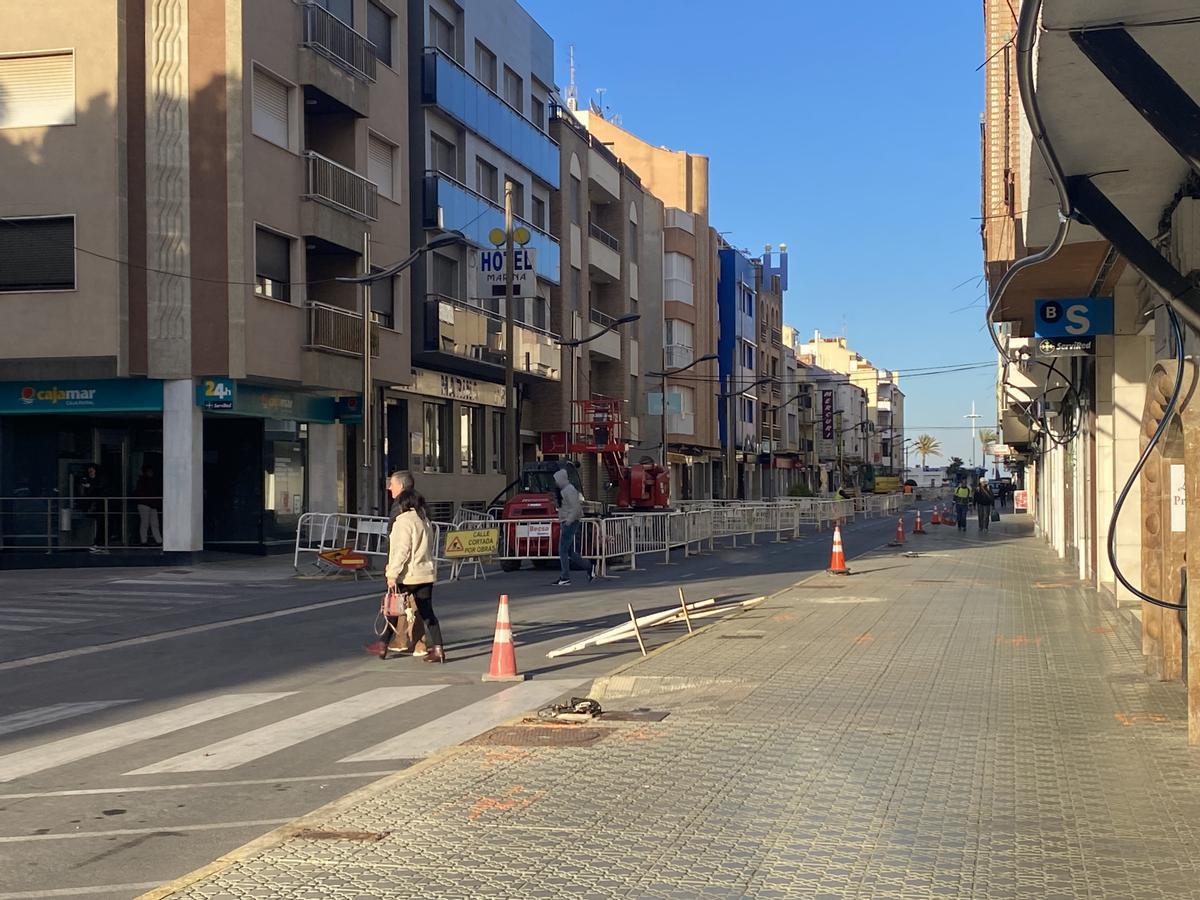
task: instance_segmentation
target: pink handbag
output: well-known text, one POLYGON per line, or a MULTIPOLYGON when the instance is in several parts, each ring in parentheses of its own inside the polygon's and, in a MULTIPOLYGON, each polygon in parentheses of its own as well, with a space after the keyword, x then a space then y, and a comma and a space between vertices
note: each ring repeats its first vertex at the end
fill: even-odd
POLYGON ((381 615, 388 617, 398 617, 404 615, 405 607, 404 596, 395 588, 389 588, 382 599, 380 611, 381 615))

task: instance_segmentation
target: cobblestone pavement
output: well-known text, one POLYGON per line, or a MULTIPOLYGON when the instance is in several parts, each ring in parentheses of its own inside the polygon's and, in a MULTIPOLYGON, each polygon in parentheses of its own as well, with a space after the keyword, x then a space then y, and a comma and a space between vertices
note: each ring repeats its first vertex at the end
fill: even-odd
POLYGON ((986 540, 942 527, 909 542, 918 559, 893 550, 857 560, 851 578, 819 576, 596 683, 593 693, 608 710, 643 708, 670 712, 662 722, 603 722, 567 733, 578 745, 520 746, 521 738, 544 737, 547 729, 531 727, 444 753, 225 859, 202 879, 177 886, 176 898, 563 897, 1200 897, 1200 758, 1187 750, 1183 688, 1149 681, 1129 627, 1075 582, 1019 519, 1005 519, 986 540))

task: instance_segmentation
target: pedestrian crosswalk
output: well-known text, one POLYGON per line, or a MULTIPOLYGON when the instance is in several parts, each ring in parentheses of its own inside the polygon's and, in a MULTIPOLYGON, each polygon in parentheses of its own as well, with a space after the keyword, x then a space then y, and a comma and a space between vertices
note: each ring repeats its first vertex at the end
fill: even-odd
MULTIPOLYGON (((583 679, 550 679, 521 682, 381 741, 376 740, 346 756, 347 743, 359 732, 346 728, 447 690, 452 685, 436 684, 379 687, 337 699, 296 715, 272 714, 273 704, 290 697, 289 710, 304 696, 297 692, 264 692, 223 694, 0 755, 0 784, 88 760, 114 750, 122 750, 121 778, 233 770, 345 728, 327 759, 343 764, 420 758, 476 736, 502 722, 537 708, 580 685, 583 679), (218 725, 223 718, 258 709, 256 727, 215 742, 205 741, 202 728, 195 739, 200 744, 162 758, 163 739, 199 725, 218 725)), ((58 704, 0 717, 0 736, 138 701, 118 700, 58 704)))

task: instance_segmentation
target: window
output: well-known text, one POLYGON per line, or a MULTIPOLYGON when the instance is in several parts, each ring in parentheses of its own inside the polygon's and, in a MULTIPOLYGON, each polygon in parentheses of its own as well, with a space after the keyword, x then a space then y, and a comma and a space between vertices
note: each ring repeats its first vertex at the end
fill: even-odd
POLYGON ((497 473, 503 473, 506 469, 505 430, 505 413, 498 411, 493 411, 491 415, 491 441, 492 451, 491 456, 492 470, 497 473))
MULTIPOLYGON (((394 327, 395 319, 394 299, 395 293, 395 277, 371 282, 370 289, 371 299, 372 321, 389 329, 394 327)), ((373 272, 382 271, 377 267, 372 267, 373 272)))
POLYGON ((353 0, 317 0, 318 5, 322 7, 346 24, 353 27, 353 0))
POLYGON ((369 0, 367 8, 368 39, 375 45, 377 59, 390 67, 393 63, 393 28, 394 16, 385 8, 369 0))
POLYGON ((432 256, 432 282, 434 293, 447 297, 457 298, 459 289, 458 264, 455 259, 435 253, 432 256))
POLYGON ((523 78, 505 65, 504 70, 504 98, 514 109, 523 114, 524 108, 523 100, 524 96, 523 78))
POLYGON ((431 134, 431 151, 433 166, 435 170, 456 180, 458 179, 457 150, 455 144, 435 134, 431 134))
POLYGON ((581 271, 571 266, 570 271, 570 287, 571 293, 572 309, 582 314, 583 302, 581 279, 581 271))
POLYGON ((532 214, 531 223, 542 230, 547 230, 546 213, 546 201, 542 198, 535 196, 532 199, 532 214))
POLYGON ((581 180, 575 176, 571 176, 570 181, 570 187, 568 199, 570 218, 570 222, 577 225, 580 224, 580 217, 582 189, 581 180))
POLYGON ((0 226, 0 291, 9 292, 73 290, 75 286, 74 216, 7 219, 0 226))
POLYGON ((755 404, 753 400, 748 398, 740 397, 741 415, 741 421, 752 426, 755 420, 754 414, 755 410, 755 404))
POLYGON ((477 79, 494 92, 497 91, 497 58, 489 49, 480 42, 476 40, 475 49, 475 72, 477 79))
POLYGON ((545 130, 547 126, 546 121, 546 106, 543 100, 532 94, 530 100, 530 113, 529 117, 540 129, 545 130))
POLYGON ((482 474, 482 468, 484 448, 483 422, 482 409, 474 406, 460 405, 459 412, 460 467, 463 474, 482 474))
POLYGON ((477 192, 496 203, 500 202, 498 194, 499 189, 498 182, 498 169, 481 158, 477 158, 476 177, 477 192))
POLYGON ((255 67, 253 74, 253 96, 252 129, 255 134, 286 149, 290 146, 290 86, 255 67))
POLYGON ((256 292, 261 296, 290 303, 290 261, 291 243, 290 239, 262 228, 256 228, 255 272, 256 276, 256 292))
POLYGON ((689 435, 694 434, 694 389, 687 387, 677 387, 673 386, 668 388, 668 411, 678 408, 679 412, 669 412, 667 432, 682 435, 689 435))
POLYGON ((424 412, 423 450, 425 471, 436 472, 449 472, 448 452, 449 448, 449 408, 446 404, 427 402, 423 404, 424 412))
POLYGON ((430 10, 430 33, 429 42, 431 46, 435 47, 451 58, 457 60, 455 26, 449 21, 435 11, 430 10))
POLYGON ((0 97, 4 98, 0 106, 0 128, 18 128, 75 124, 75 78, 73 52, 59 53, 0 57, 0 97))
POLYGON ((520 218, 526 218, 525 195, 524 185, 511 176, 506 176, 512 185, 513 196, 512 205, 514 215, 520 218))
POLYGON ((381 196, 394 199, 394 172, 395 146, 371 134, 368 139, 368 167, 367 176, 369 180, 375 183, 381 196))
POLYGON ((629 223, 629 229, 628 246, 627 251, 631 254, 631 258, 635 261, 637 260, 639 251, 639 232, 637 222, 631 220, 629 223))
POLYGON ((693 304, 693 261, 690 257, 674 252, 665 252, 664 257, 664 300, 671 300, 693 304))
POLYGON ((664 323, 664 342, 666 350, 666 364, 668 368, 676 368, 686 366, 692 363, 694 355, 694 330, 692 324, 681 320, 666 319, 664 323))
POLYGON ((740 289, 740 309, 743 314, 750 317, 754 317, 754 293, 743 285, 740 289))
POLYGON ((754 345, 743 341, 741 345, 742 352, 741 357, 741 363, 744 368, 750 369, 754 369, 755 349, 754 345))

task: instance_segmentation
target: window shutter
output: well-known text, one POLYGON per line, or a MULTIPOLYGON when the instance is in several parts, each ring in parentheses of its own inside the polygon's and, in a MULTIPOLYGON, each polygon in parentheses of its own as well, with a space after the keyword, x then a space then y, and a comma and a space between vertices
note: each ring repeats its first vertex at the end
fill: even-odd
POLYGON ((260 70, 254 71, 253 125, 254 133, 285 148, 289 147, 289 91, 288 86, 260 70))
POLYGON ((73 52, 52 54, 0 57, 0 120, 0 128, 13 128, 75 124, 75 81, 73 52))
POLYGON ((10 219, 6 225, 0 225, 0 291, 18 291, 70 290, 75 288, 74 219, 69 217, 58 218, 10 219))
POLYGON ((392 145, 371 135, 368 144, 368 179, 376 184, 379 194, 385 197, 393 198, 394 182, 393 166, 394 162, 394 149, 392 145))

